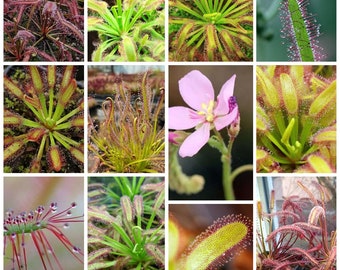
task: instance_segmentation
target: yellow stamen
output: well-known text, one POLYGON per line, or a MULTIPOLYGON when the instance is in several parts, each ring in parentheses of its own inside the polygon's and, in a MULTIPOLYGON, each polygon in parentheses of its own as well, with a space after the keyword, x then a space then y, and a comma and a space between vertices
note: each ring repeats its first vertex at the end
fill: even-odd
POLYGON ((202 110, 197 112, 200 115, 204 115, 207 122, 213 122, 214 118, 214 114, 213 111, 215 103, 213 100, 210 100, 208 104, 208 106, 206 103, 202 103, 201 108, 202 106, 202 110))

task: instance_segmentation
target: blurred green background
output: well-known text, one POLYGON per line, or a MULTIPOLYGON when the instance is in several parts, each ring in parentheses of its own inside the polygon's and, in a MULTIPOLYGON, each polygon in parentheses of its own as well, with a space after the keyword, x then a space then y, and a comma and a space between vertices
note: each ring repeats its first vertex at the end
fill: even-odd
MULTIPOLYGON (((281 25, 279 8, 282 0, 257 0, 257 61, 289 61, 287 50, 287 45, 282 43, 284 41, 281 37, 281 25)), ((307 7, 308 12, 314 16, 318 24, 320 24, 320 30, 321 34, 319 38, 319 45, 323 48, 323 52, 327 57, 321 61, 336 61, 336 0, 305 0, 310 3, 307 7)))

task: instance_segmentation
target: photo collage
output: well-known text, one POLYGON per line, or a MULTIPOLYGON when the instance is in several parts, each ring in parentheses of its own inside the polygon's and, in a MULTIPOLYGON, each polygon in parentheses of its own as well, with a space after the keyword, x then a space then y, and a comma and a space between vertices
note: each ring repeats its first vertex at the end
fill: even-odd
POLYGON ((1 109, 3 157, 0 167, 2 181, 1 206, 3 221, 2 269, 7 270, 259 270, 337 270, 337 127, 337 55, 338 5, 334 0, 5 0, 1 3, 3 36, 1 62, 3 75, 1 109))

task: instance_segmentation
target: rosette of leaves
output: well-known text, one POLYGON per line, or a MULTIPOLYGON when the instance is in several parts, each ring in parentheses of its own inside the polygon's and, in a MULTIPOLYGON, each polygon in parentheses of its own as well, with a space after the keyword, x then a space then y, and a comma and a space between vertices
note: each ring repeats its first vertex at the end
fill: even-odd
POLYGON ((335 172, 336 168, 336 88, 335 67, 301 66, 258 66, 257 71, 257 172, 264 172, 335 172))
POLYGON ((16 1, 5 1, 4 6, 4 61, 82 61, 84 53, 83 50, 84 46, 83 27, 83 1, 73 0, 47 1, 45 0, 20 0, 16 1))
POLYGON ((114 92, 114 98, 108 96, 102 104, 102 108, 105 119, 100 123, 97 129, 90 117, 89 136, 89 172, 162 172, 164 169, 164 127, 159 124, 164 105, 164 89, 153 89, 148 83, 148 73, 145 73, 140 86, 140 91, 135 94, 131 94, 131 89, 126 89, 126 84, 123 82, 119 84, 114 92))
POLYGON ((78 88, 74 75, 74 66, 63 67, 51 66, 44 67, 30 66, 26 68, 17 67, 14 75, 4 77, 5 100, 4 111, 4 163, 6 172, 82 172, 84 159, 83 152, 83 131, 84 127, 83 110, 84 106, 83 99, 83 89, 78 88))
POLYGON ((129 61, 164 61, 164 13, 163 8, 164 4, 164 0, 149 0, 145 1, 131 0, 117 0, 115 5, 110 8, 106 1, 96 0, 89 0, 88 5, 91 15, 88 19, 88 31, 97 31, 100 40, 95 50, 92 54, 92 61, 120 61, 124 62, 129 61))
POLYGON ((169 0, 169 23, 170 45, 169 59, 173 61, 248 61, 252 60, 252 26, 253 21, 252 12, 253 2, 248 0, 195 0, 191 1, 179 0, 169 0))
POLYGON ((88 212, 89 223, 88 228, 89 237, 88 242, 88 257, 89 269, 107 269, 111 267, 115 269, 147 269, 151 270, 164 269, 164 241, 165 237, 164 226, 164 181, 157 178, 153 178, 135 177, 131 178, 123 177, 116 177, 112 178, 101 178, 102 184, 92 182, 97 178, 90 178, 89 191, 89 198, 90 200, 88 212))

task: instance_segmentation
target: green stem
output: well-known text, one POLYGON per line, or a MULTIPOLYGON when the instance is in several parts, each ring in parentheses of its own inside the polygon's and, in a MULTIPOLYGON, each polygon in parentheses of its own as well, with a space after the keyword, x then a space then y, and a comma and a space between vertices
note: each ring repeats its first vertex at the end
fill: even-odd
POLYGON ((234 200, 235 198, 232 179, 230 179, 231 171, 231 155, 232 147, 234 140, 235 139, 230 138, 229 142, 228 147, 226 146, 222 137, 220 133, 215 129, 214 128, 214 132, 221 144, 220 145, 221 149, 219 149, 222 154, 221 160, 222 162, 222 176, 223 186, 225 198, 227 200, 234 200))
POLYGON ((227 200, 234 200, 235 198, 234 192, 233 189, 233 183, 230 178, 231 170, 231 159, 230 155, 224 155, 222 156, 223 174, 223 187, 226 201, 227 200))
POLYGON ((240 174, 246 171, 252 171, 253 169, 253 165, 249 164, 245 165, 243 165, 237 168, 233 171, 231 173, 230 177, 230 181, 233 182, 236 177, 240 174))

